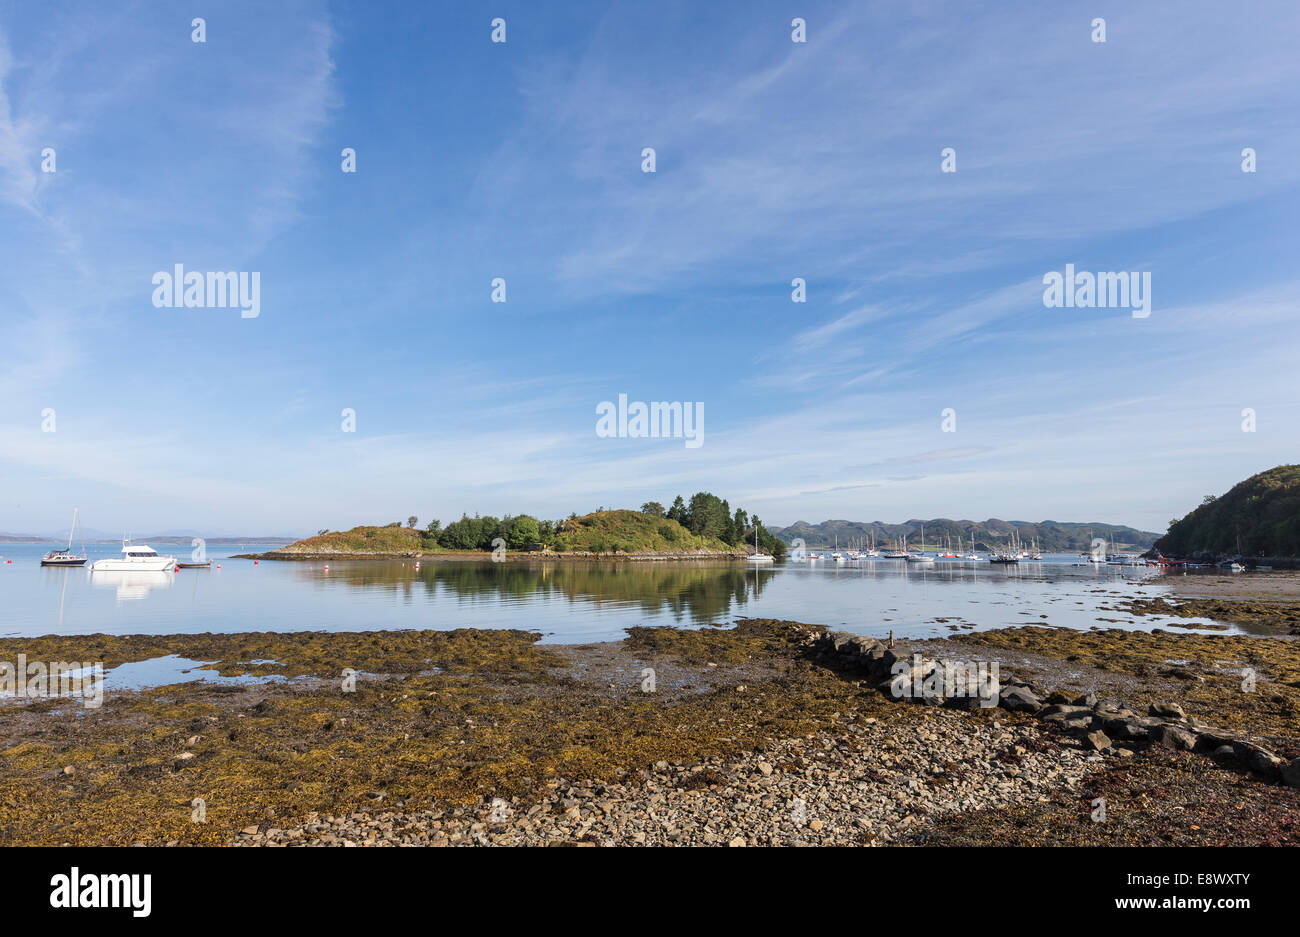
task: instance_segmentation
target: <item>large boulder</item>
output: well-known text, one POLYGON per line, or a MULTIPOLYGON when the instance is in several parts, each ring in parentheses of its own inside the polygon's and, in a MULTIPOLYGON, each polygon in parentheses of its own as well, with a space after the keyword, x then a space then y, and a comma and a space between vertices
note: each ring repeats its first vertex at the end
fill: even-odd
POLYGON ((1282 758, 1262 747, 1250 742, 1238 739, 1231 744, 1238 759, 1250 769, 1268 778, 1277 778, 1281 776, 1281 772, 1284 762, 1282 758))
POLYGON ((1162 724, 1148 730, 1151 742, 1180 750, 1190 751, 1195 747, 1196 737, 1192 732, 1182 727, 1170 724, 1162 724))
POLYGON ((1103 728, 1107 735, 1114 739, 1125 741, 1138 741, 1147 740, 1151 730, 1163 724, 1161 720, 1151 717, 1121 716, 1103 720, 1103 728))
POLYGON ((1284 782, 1290 786, 1295 787, 1300 787, 1300 756, 1281 768, 1281 775, 1284 782))
POLYGON ((1055 704, 1049 706, 1040 714, 1042 718, 1047 719, 1054 716, 1060 716, 1067 719, 1078 716, 1086 716, 1091 718, 1092 712, 1091 707, 1062 704, 1055 704))
POLYGON ((1014 712, 1024 712, 1037 713, 1042 707, 1042 702, 1040 698, 1026 687, 1015 685, 1001 687, 999 695, 999 704, 1004 708, 1014 712))

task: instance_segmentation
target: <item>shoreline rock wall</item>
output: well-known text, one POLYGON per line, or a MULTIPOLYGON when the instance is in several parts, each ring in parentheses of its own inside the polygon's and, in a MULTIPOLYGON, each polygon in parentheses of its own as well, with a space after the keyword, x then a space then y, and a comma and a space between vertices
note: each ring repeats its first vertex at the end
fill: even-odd
MULTIPOLYGON (((1160 745, 1207 755, 1219 763, 1248 769, 1268 781, 1300 787, 1300 757, 1288 762, 1238 733, 1212 727, 1186 714, 1176 702, 1151 704, 1145 716, 1128 706, 1101 702, 1093 691, 1075 697, 1059 692, 1049 693, 1021 680, 999 681, 996 691, 996 705, 1011 712, 1030 714, 1080 739, 1086 749, 1121 753, 1145 745, 1160 745)), ((814 655, 851 672, 860 672, 871 686, 899 702, 910 701, 927 705, 970 710, 989 704, 985 698, 968 694, 946 697, 934 693, 899 695, 899 688, 938 684, 937 672, 968 672, 970 663, 920 658, 901 648, 892 648, 880 640, 844 632, 826 632, 812 639, 814 655)))

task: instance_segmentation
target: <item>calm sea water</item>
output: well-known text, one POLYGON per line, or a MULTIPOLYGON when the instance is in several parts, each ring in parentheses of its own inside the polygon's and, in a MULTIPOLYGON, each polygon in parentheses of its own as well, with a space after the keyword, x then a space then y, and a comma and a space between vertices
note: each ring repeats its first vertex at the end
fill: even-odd
MULTIPOLYGON (((40 568, 39 559, 51 545, 0 544, 0 636, 254 631, 491 628, 517 628, 542 632, 547 642, 582 642, 619 639, 630 625, 698 626, 746 617, 785 618, 874 635, 942 636, 953 623, 983 629, 1038 623, 1086 629, 1096 626, 1146 629, 1170 623, 1157 617, 1136 618, 1108 608, 1123 598, 1164 593, 1157 571, 1144 568, 1074 566, 1074 555, 1049 556, 1044 562, 1005 567, 948 560, 927 567, 880 559, 862 567, 787 563, 756 571, 734 563, 562 563, 425 562, 418 570, 412 561, 284 562, 229 559, 232 553, 258 552, 276 545, 247 544, 208 551, 213 568, 165 573, 92 573, 87 569, 40 568)), ((90 559, 118 554, 118 544, 89 544, 90 559)), ((188 560, 189 547, 155 547, 188 560)))

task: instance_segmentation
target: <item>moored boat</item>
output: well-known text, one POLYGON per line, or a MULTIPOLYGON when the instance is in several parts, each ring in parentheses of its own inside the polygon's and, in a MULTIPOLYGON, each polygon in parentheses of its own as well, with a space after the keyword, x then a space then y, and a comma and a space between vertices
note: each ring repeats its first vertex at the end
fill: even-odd
POLYGON ((74 533, 77 528, 77 517, 78 511, 75 507, 72 527, 70 527, 68 545, 66 549, 51 550, 41 559, 40 566, 71 567, 80 567, 87 561, 83 542, 83 548, 80 556, 73 554, 71 548, 74 533))
POLYGON ((174 568, 177 560, 172 556, 161 556, 148 545, 130 543, 129 539, 124 539, 121 554, 118 558, 112 558, 95 561, 91 567, 92 572, 107 571, 163 572, 174 568))

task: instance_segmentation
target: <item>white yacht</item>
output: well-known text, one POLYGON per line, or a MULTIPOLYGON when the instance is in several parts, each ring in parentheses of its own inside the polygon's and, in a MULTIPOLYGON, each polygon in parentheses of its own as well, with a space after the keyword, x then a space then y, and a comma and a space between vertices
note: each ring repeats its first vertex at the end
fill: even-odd
POLYGON ((752 564, 767 564, 775 562, 774 556, 760 552, 759 539, 759 534, 757 526, 755 524, 755 536, 754 553, 747 555, 746 562, 752 564))
POLYGON ((162 572, 175 568, 176 560, 174 556, 161 556, 152 548, 147 545, 131 544, 129 540, 124 540, 120 557, 98 560, 91 565, 91 571, 162 572))

